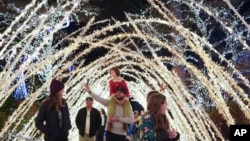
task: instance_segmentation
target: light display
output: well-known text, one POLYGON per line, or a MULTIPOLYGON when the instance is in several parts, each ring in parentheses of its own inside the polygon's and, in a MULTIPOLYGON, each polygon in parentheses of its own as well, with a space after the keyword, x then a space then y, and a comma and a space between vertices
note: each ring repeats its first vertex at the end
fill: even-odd
POLYGON ((26 83, 23 79, 24 75, 24 74, 22 71, 21 73, 17 79, 17 83, 19 79, 23 80, 20 85, 18 86, 17 87, 15 91, 14 92, 13 96, 15 100, 23 100, 27 98, 28 96, 28 91, 27 87, 28 87, 26 83))
MULTIPOLYGON (((42 139, 42 137, 37 137, 39 132, 34 125, 35 114, 23 125, 22 120, 37 99, 48 91, 48 87, 52 78, 65 79, 67 90, 64 95, 70 107, 70 116, 73 127, 70 131, 69 140, 76 140, 78 133, 74 123, 77 111, 84 105, 85 98, 88 94, 84 90, 83 85, 86 79, 90 79, 90 86, 95 92, 104 97, 108 97, 108 81, 110 77, 108 72, 111 67, 120 67, 123 76, 128 78, 128 85, 132 96, 144 106, 146 105, 145 99, 147 92, 153 89, 160 90, 160 84, 165 83, 170 87, 163 92, 167 97, 168 105, 172 115, 171 126, 181 133, 181 140, 185 141, 204 140, 226 140, 220 130, 211 119, 203 107, 210 106, 215 107, 226 121, 227 125, 235 124, 235 120, 230 111, 221 91, 226 91, 228 96, 236 102, 246 118, 250 120, 250 105, 249 94, 238 84, 239 80, 246 88, 250 88, 248 79, 235 66, 234 62, 241 55, 237 48, 240 46, 245 52, 249 51, 249 38, 250 28, 246 21, 250 16, 243 17, 228 0, 223 0, 226 9, 211 7, 195 0, 172 0, 167 3, 156 0, 148 0, 150 7, 140 15, 126 14, 127 21, 118 21, 114 19, 96 21, 94 16, 87 21, 85 25, 69 35, 63 35, 62 30, 68 27, 73 20, 77 20, 76 12, 89 2, 88 0, 79 0, 57 1, 57 5, 49 7, 47 0, 32 0, 13 20, 4 32, 0 34, 0 55, 5 62, 1 67, 0 78, 0 106, 4 104, 8 97, 19 87, 20 83, 28 79, 37 78, 35 83, 36 87, 29 91, 29 97, 21 103, 5 123, 0 133, 0 137, 8 133, 14 140, 37 139, 42 139), (179 73, 168 68, 166 64, 173 66, 182 66, 189 75, 189 82, 184 82, 179 73), (211 41, 214 31, 213 22, 221 27, 219 31, 223 31, 223 38, 217 42, 211 41), (95 51, 102 49, 107 52, 86 65, 87 56, 95 51), (177 3, 177 9, 174 14, 166 5, 170 3, 177 3), (196 32, 186 27, 185 22, 195 23, 196 32), (23 56, 27 56, 27 60, 20 65, 13 74, 14 69, 23 56), (171 53, 171 55, 159 55, 160 50, 171 53), (12 81, 19 77, 19 82, 12 87, 12 81), (91 28, 102 24, 106 25, 94 30, 91 28), (221 52, 215 47, 223 47, 226 51, 221 52), (185 12, 190 12, 194 17, 185 16, 185 12), (230 53, 234 53, 229 60, 225 56, 230 53), (197 62, 204 67, 198 67, 192 62, 197 62), (147 15, 153 11, 158 16, 147 15), (186 55, 188 51, 198 56, 186 55), (218 57, 217 61, 213 60, 213 56, 218 57), (183 17, 178 16, 180 10, 183 17), (63 39, 57 40, 60 35, 63 39), (24 75, 20 76, 25 71, 24 75)), ((95 102, 96 107, 101 106, 95 102)), ((92 15, 86 11, 86 15, 92 15)))

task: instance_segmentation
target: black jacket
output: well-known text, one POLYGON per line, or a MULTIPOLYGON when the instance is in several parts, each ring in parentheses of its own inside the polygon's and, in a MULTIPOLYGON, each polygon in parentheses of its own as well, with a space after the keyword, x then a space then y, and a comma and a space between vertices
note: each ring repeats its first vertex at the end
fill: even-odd
POLYGON ((41 104, 41 105, 37 116, 35 120, 35 125, 43 134, 44 132, 44 140, 47 141, 68 141, 69 130, 71 129, 71 124, 70 120, 68 107, 67 104, 64 104, 62 108, 61 106, 62 120, 62 128, 59 127, 59 120, 58 113, 52 110, 49 110, 48 107, 48 102, 46 101, 41 104), (45 120, 45 124, 44 122, 45 120))
MULTIPOLYGON (((90 137, 94 136, 101 125, 101 117, 100 113, 97 109, 93 108, 92 109, 90 113, 90 128, 89 135, 90 137)), ((86 124, 85 121, 86 123, 87 110, 85 106, 84 108, 80 109, 77 114, 75 122, 76 122, 76 125, 79 131, 79 134, 82 136, 84 136, 85 124, 86 124)))
POLYGON ((107 115, 105 113, 104 118, 104 125, 103 125, 105 128, 107 121, 106 123, 107 119, 107 115))
POLYGON ((166 131, 167 130, 162 130, 157 132, 155 137, 155 141, 178 141, 180 137, 180 135, 177 131, 177 136, 176 137, 171 139, 166 131))

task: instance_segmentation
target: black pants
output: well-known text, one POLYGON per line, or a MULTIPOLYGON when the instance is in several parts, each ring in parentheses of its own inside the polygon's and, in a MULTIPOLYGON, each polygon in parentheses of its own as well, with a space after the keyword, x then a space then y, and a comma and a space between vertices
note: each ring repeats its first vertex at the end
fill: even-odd
POLYGON ((108 131, 106 133, 106 141, 126 141, 126 136, 124 135, 120 135, 112 133, 108 131))
POLYGON ((105 132, 104 128, 106 127, 102 126, 101 126, 97 132, 95 138, 96 136, 96 141, 104 141, 104 130, 105 132))

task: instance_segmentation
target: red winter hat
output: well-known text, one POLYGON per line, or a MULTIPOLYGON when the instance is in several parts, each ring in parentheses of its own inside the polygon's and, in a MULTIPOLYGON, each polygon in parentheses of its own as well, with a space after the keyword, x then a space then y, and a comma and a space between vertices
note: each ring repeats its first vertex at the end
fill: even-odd
POLYGON ((61 81, 54 79, 51 81, 50 88, 50 92, 51 94, 55 94, 60 91, 64 88, 64 83, 61 82, 61 81))

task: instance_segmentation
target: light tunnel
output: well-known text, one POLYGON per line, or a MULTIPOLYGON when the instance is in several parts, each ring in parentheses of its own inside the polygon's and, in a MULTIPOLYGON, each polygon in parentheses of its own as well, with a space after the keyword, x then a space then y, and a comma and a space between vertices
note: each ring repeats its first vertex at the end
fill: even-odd
MULTIPOLYGON (((165 83, 169 86, 163 93, 167 98, 168 108, 172 114, 173 118, 169 118, 171 126, 181 134, 180 141, 187 141, 202 140, 207 141, 227 140, 222 130, 211 116, 210 108, 218 112, 227 127, 237 123, 237 116, 231 112, 228 103, 228 98, 237 105, 239 111, 245 119, 250 120, 250 105, 249 95, 243 87, 239 86, 239 82, 249 89, 249 81, 235 65, 232 61, 226 58, 224 54, 216 50, 205 31, 211 31, 205 26, 200 26, 205 23, 197 20, 201 34, 193 31, 185 25, 159 1, 149 0, 151 6, 160 16, 138 17, 126 13, 127 21, 118 21, 114 19, 95 21, 95 17, 90 18, 85 25, 70 34, 64 35, 63 29, 65 29, 73 11, 80 5, 80 1, 63 3, 57 7, 53 7, 42 13, 38 12, 45 3, 36 4, 33 0, 14 20, 0 36, 0 59, 5 61, 1 67, 0 78, 0 107, 4 105, 8 99, 21 84, 27 81, 29 82, 29 94, 13 111, 9 116, 0 132, 0 137, 11 136, 13 140, 42 139, 41 135, 34 125, 35 112, 27 120, 26 115, 32 110, 34 103, 39 103, 41 97, 48 95, 50 82, 54 77, 65 82, 66 89, 64 96, 69 106, 71 122, 73 127, 70 131, 69 139, 73 141, 78 138, 78 132, 74 123, 76 115, 79 109, 85 106, 85 99, 88 95, 85 91, 83 85, 89 78, 91 90, 104 98, 109 98, 108 82, 110 78, 109 70, 113 67, 118 67, 123 77, 127 82, 131 96, 146 108, 146 94, 152 90, 160 90, 160 85, 165 83), (186 56, 185 52, 191 52, 197 56, 186 56), (190 57, 194 61, 199 62, 199 65, 189 61, 190 57), (55 41, 57 36, 62 36, 59 41, 55 41), (217 61, 213 60, 213 56, 218 57, 217 61), (224 62, 224 66, 217 62, 224 62), (97 50, 101 54, 95 54, 97 50)), ((246 38, 239 34, 220 17, 216 17, 210 10, 193 1, 191 2, 183 1, 195 13, 200 9, 219 24, 228 37, 224 40, 230 48, 234 43, 241 44, 244 49, 249 51, 249 45, 246 38)), ((94 108, 104 108, 98 102, 94 101, 94 108)), ((249 25, 241 27, 249 32, 249 25)), ((236 14, 238 19, 244 23, 243 18, 236 14)), ((228 22, 234 24, 233 20, 228 22)))

